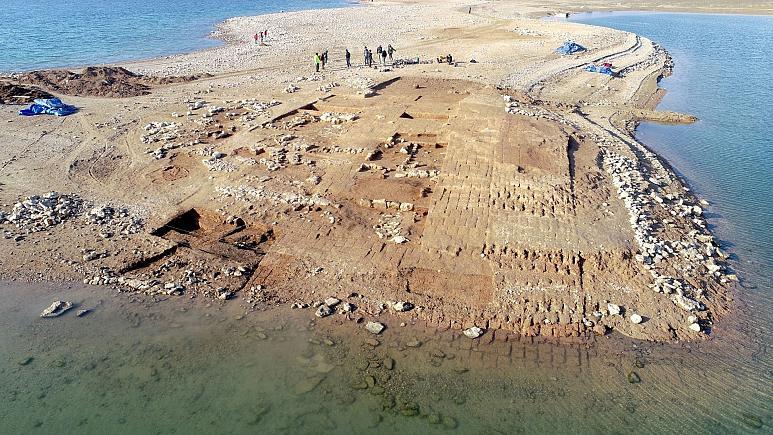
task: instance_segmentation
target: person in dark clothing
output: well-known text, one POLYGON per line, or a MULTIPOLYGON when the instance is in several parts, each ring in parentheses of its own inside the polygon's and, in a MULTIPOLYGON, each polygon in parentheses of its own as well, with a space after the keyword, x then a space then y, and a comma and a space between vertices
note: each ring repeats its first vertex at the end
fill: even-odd
POLYGON ((386 50, 382 50, 381 55, 382 64, 386 66, 387 52, 386 50))
POLYGON ((351 65, 350 61, 351 55, 348 49, 345 49, 345 56, 346 64, 347 68, 351 67, 351 65))
POLYGON ((364 62, 366 67, 368 64, 368 49, 366 45, 363 52, 364 58, 364 62))
POLYGON ((326 61, 324 52, 319 56, 320 58, 322 70, 323 68, 324 70, 326 61))
POLYGON ((324 62, 325 64, 329 62, 328 50, 326 48, 324 52, 323 51, 324 62))
POLYGON ((446 60, 449 65, 452 64, 452 56, 453 55, 449 54, 446 56, 446 60))
POLYGON ((367 60, 368 67, 372 67, 373 61, 373 52, 370 50, 368 50, 368 54, 367 56, 368 62, 367 60))
POLYGON ((396 50, 389 44, 387 48, 387 50, 388 56, 390 61, 393 61, 393 54, 396 50))
POLYGON ((378 57, 380 57, 382 52, 383 52, 383 49, 381 45, 379 45, 376 50, 377 56, 378 57))

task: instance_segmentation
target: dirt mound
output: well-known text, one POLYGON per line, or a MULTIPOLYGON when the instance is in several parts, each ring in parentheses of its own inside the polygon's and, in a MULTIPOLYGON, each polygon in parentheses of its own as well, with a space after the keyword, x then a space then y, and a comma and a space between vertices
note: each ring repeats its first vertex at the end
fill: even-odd
POLYGON ((87 67, 79 73, 67 70, 51 70, 35 71, 21 75, 17 78, 21 83, 39 86, 54 92, 68 95, 83 96, 111 97, 116 98, 137 96, 149 94, 154 86, 173 83, 187 82, 201 78, 202 75, 158 78, 140 75, 121 67, 87 67))
POLYGON ((35 88, 22 86, 8 82, 0 82, 0 104, 24 104, 31 103, 34 99, 41 98, 51 98, 52 95, 42 90, 35 88))

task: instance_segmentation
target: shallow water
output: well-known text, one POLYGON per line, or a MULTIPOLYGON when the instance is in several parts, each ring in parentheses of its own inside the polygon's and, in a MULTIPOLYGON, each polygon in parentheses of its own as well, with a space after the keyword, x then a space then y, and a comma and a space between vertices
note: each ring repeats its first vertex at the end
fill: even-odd
MULTIPOLYGON (((336 7, 349 4, 349 0, 263 0, 259 1, 237 0, 224 1, 204 0, 179 1, 175 0, 3 0, 0 27, 0 72, 8 72, 68 66, 90 65, 148 58, 191 51, 215 46, 220 42, 207 38, 217 23, 233 16, 255 15, 283 11, 336 7)), ((264 30, 272 29, 255 29, 255 33, 264 30)))
POLYGON ((160 301, 88 287, 38 287, 3 284, 0 316, 0 380, 3 385, 0 410, 0 433, 398 433, 661 433, 738 433, 768 430, 770 423, 770 371, 752 380, 751 372, 764 361, 764 349, 753 347, 738 349, 734 358, 743 358, 751 365, 733 366, 702 346, 656 346, 610 337, 593 346, 536 344, 526 340, 476 342, 449 331, 440 333, 415 326, 390 328, 377 338, 381 343, 374 348, 363 342, 372 336, 351 320, 315 319, 311 310, 275 310, 243 316, 237 300, 207 305, 182 298, 160 301), (80 306, 56 319, 38 319, 38 312, 56 298, 69 298, 80 306), (81 318, 75 316, 76 309, 93 306, 95 311, 81 318), (747 380, 728 387, 728 378, 747 380), (632 370, 642 382, 629 383, 632 370), (387 369, 387 358, 394 359, 394 368, 387 369), (420 339, 419 348, 406 345, 420 339))

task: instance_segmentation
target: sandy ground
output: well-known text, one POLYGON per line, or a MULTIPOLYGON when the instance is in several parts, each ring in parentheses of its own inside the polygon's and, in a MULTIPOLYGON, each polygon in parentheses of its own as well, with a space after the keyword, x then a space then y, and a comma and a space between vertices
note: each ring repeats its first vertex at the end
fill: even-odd
MULTIPOLYGON (((0 106, 0 213, 2 278, 22 280, 75 280, 146 293, 240 300, 254 309, 284 303, 313 310, 329 296, 345 301, 330 308, 355 321, 376 320, 400 301, 411 302, 407 316, 422 318, 441 329, 502 329, 526 335, 584 338, 614 329, 632 337, 655 340, 702 339, 728 309, 734 277, 706 228, 702 205, 664 162, 631 137, 636 120, 690 121, 687 115, 651 111, 657 100, 657 79, 671 68, 669 55, 655 43, 636 35, 555 20, 533 19, 547 11, 579 10, 565 3, 462 2, 428 1, 417 3, 380 3, 328 11, 306 11, 230 19, 217 32, 229 44, 212 50, 125 65, 134 72, 156 76, 215 74, 192 82, 155 87, 150 95, 122 98, 62 96, 81 111, 69 117, 16 117, 17 106, 0 106), (420 59, 421 64, 363 68, 362 47, 395 46, 395 59, 420 59), (553 51, 569 38, 589 48, 586 52, 562 57, 553 51), (585 72, 587 64, 612 62, 621 77, 585 72), (330 61, 321 73, 314 73, 312 55, 329 49, 330 61), (269 28, 267 45, 255 45, 251 35, 269 28), (75 196, 22 200, 51 191, 75 196), (453 54, 455 65, 436 63, 435 57, 453 54), (343 49, 351 50, 353 68, 345 68, 343 49)), ((731 10, 766 12, 766 5, 737 4, 731 10)), ((633 2, 631 8, 655 9, 659 2, 633 2)), ((680 8, 705 7, 703 2, 670 2, 680 8)))

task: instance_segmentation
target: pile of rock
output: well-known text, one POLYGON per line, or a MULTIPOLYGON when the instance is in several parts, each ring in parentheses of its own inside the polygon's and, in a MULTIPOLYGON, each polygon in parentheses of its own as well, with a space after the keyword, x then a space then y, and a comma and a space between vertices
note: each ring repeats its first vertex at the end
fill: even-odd
POLYGON ((664 65, 665 68, 668 68, 671 61, 671 57, 665 49, 657 43, 651 42, 653 50, 648 54, 646 58, 641 61, 637 62, 618 71, 618 76, 623 77, 632 72, 649 70, 654 65, 664 65))
POLYGON ((406 243, 410 240, 401 234, 401 215, 382 214, 379 218, 379 222, 375 225, 373 227, 377 236, 381 239, 386 239, 398 244, 406 243))
POLYGON ((142 143, 148 144, 162 141, 167 142, 175 140, 178 136, 180 125, 174 122, 161 121, 159 122, 153 122, 145 125, 144 130, 148 133, 141 137, 142 143))
POLYGON ((276 204, 285 204, 293 206, 297 210, 306 207, 324 207, 331 206, 330 201, 318 195, 307 195, 302 193, 290 192, 277 192, 266 189, 243 185, 244 186, 222 186, 215 189, 220 193, 222 197, 228 197, 250 202, 257 200, 263 201, 267 200, 276 204))
POLYGON ((567 121, 562 117, 554 113, 537 106, 523 104, 516 101, 509 95, 504 95, 503 97, 505 104, 505 111, 510 114, 539 118, 563 124, 567 124, 567 121))
POLYGON ((144 223, 142 218, 132 214, 128 208, 109 205, 99 205, 91 208, 85 216, 86 223, 101 226, 101 234, 103 238, 108 238, 115 234, 129 235, 139 233, 144 230, 144 223))
POLYGON ((414 210, 414 204, 406 202, 392 201, 384 199, 371 199, 363 198, 359 200, 359 205, 363 207, 379 209, 380 210, 393 210, 407 212, 414 210))
POLYGON ((50 192, 41 196, 34 195, 14 204, 10 213, 0 212, 0 224, 7 222, 16 225, 17 228, 25 230, 29 233, 45 230, 79 214, 82 210, 83 202, 77 195, 60 194, 56 192, 50 192))
POLYGON ((319 119, 324 122, 327 122, 336 125, 342 124, 346 122, 351 122, 358 119, 358 115, 351 113, 338 113, 326 112, 321 115, 319 119))
POLYGON ((612 178, 612 182, 629 213, 629 221, 634 233, 634 238, 641 251, 635 257, 653 276, 654 282, 650 287, 655 291, 667 294, 675 293, 671 298, 676 305, 688 311, 705 309, 703 305, 695 299, 696 295, 700 296, 703 291, 694 288, 678 279, 663 273, 663 269, 667 266, 685 273, 695 272, 705 259, 704 253, 710 257, 705 266, 710 273, 719 273, 722 267, 716 264, 711 257, 719 252, 713 245, 703 246, 703 254, 700 250, 700 237, 710 237, 707 232, 700 207, 691 204, 684 198, 671 194, 661 196, 655 193, 672 182, 670 177, 658 162, 652 165, 653 176, 645 177, 632 158, 622 156, 603 146, 602 151, 604 169, 612 178), (654 228, 660 225, 656 220, 654 211, 655 207, 662 207, 671 215, 685 218, 694 224, 698 229, 687 234, 687 238, 682 240, 662 240, 656 236, 654 228))
POLYGON ((233 172, 238 168, 234 164, 228 161, 221 158, 217 158, 213 156, 207 159, 203 159, 202 162, 207 168, 209 171, 228 172, 233 172))
POLYGON ((440 170, 426 170, 406 168, 398 167, 398 171, 393 176, 396 178, 425 178, 436 179, 440 174, 440 170))

